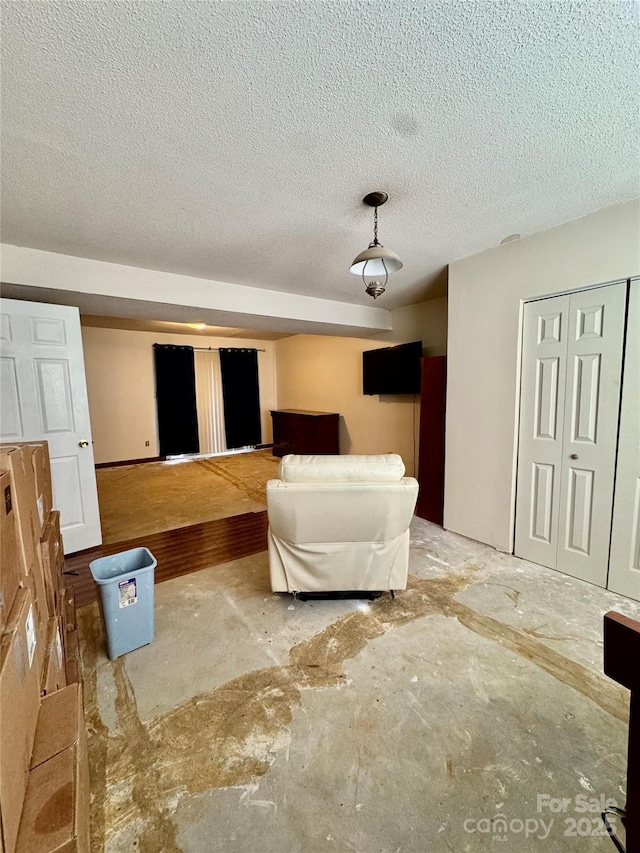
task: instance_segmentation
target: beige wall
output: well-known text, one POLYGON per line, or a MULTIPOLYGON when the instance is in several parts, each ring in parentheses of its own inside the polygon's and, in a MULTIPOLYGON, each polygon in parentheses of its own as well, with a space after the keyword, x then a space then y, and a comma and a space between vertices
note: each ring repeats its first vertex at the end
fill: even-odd
POLYGON ((447 297, 443 297, 394 309, 392 313, 392 331, 377 334, 371 338, 376 341, 385 341, 391 343, 397 343, 423 340, 423 355, 428 356, 438 356, 446 354, 447 344, 447 297))
POLYGON ((640 200, 606 209, 558 227, 454 263, 449 268, 449 307, 445 527, 507 551, 512 551, 515 498, 515 475, 521 315, 523 303, 529 298, 578 289, 635 275, 640 272, 640 200))
POLYGON ((295 408, 340 413, 340 449, 342 453, 362 454, 395 452, 402 455, 408 474, 413 474, 417 464, 419 413, 419 396, 365 396, 362 392, 362 351, 395 343, 422 339, 426 355, 440 355, 446 351, 446 297, 399 309, 393 312, 394 332, 367 339, 301 335, 279 340, 276 344, 277 388, 278 408, 295 408))
POLYGON ((84 327, 82 331, 89 403, 96 463, 151 457, 159 455, 157 434, 154 369, 152 344, 157 343, 211 347, 253 347, 267 351, 258 353, 261 413, 263 442, 271 442, 271 421, 269 410, 275 407, 274 342, 159 333, 84 327), (149 448, 145 446, 145 440, 150 442, 149 448))

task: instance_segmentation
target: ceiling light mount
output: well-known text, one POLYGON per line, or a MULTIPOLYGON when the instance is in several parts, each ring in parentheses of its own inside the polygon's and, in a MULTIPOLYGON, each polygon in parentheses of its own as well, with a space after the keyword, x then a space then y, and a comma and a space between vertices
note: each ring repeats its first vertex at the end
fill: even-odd
POLYGON ((376 191, 368 194, 363 198, 363 203, 367 205, 375 208, 383 205, 388 199, 388 193, 381 191, 376 191))
POLYGON ((363 203, 374 208, 374 238, 367 248, 356 257, 349 268, 351 273, 361 276, 367 293, 375 299, 385 291, 389 273, 395 272, 403 267, 402 262, 396 253, 384 247, 378 240, 378 208, 388 200, 388 194, 382 191, 377 191, 367 194, 363 199, 363 203))

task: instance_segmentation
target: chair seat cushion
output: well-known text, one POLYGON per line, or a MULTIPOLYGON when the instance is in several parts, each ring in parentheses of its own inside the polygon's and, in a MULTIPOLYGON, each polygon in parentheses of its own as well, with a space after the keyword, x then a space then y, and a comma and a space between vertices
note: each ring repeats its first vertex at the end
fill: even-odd
POLYGON ((280 464, 279 477, 283 482, 390 482, 399 481, 404 476, 405 468, 402 458, 397 454, 367 455, 299 455, 291 454, 283 457, 280 464))

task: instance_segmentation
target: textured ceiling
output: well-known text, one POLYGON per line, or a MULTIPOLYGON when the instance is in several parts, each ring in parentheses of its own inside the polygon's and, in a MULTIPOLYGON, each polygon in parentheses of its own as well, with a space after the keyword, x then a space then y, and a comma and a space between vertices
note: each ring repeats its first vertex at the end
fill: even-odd
POLYGON ((3 157, 2 240, 13 244, 330 299, 371 304, 358 279, 347 272, 351 259, 371 240, 371 214, 359 201, 368 190, 386 189, 391 199, 380 212, 380 240, 401 255, 405 265, 376 304, 388 308, 440 294, 433 278, 446 263, 495 245, 512 232, 529 234, 639 195, 640 27, 636 2, 335 2, 50 2, 3 3, 3 157))

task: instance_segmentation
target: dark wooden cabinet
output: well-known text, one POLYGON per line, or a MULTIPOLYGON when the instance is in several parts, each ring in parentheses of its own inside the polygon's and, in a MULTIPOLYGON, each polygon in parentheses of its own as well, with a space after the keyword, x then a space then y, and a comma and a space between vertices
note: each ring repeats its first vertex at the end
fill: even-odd
POLYGON ((630 852, 640 850, 640 673, 637 663, 640 658, 640 622, 611 610, 604 617, 604 670, 606 675, 630 691, 630 707, 628 737, 628 754, 626 796, 626 817, 621 818, 626 830, 626 850, 630 852))
POLYGON ((446 356, 425 358, 422 361, 422 373, 418 477, 420 490, 416 511, 418 516, 440 525, 443 525, 444 491, 445 432, 446 386, 446 356))
POLYGON ((280 457, 290 453, 301 454, 339 454, 339 414, 292 409, 271 411, 273 427, 273 455, 280 457))

